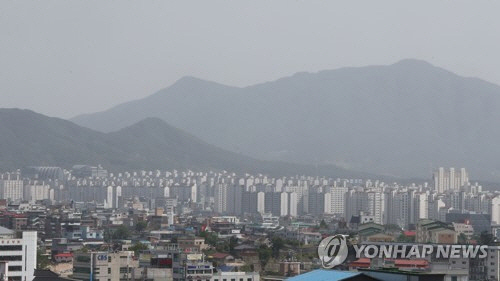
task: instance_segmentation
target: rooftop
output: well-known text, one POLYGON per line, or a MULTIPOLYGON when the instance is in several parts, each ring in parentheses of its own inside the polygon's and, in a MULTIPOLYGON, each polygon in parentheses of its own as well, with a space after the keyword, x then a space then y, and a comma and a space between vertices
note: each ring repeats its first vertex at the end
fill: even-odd
POLYGON ((357 272, 341 271, 335 270, 319 269, 310 272, 286 279, 288 281, 308 281, 312 280, 317 281, 338 281, 345 280, 349 278, 361 275, 361 273, 357 272))
POLYGON ((4 227, 0 226, 0 235, 11 235, 15 233, 15 231, 9 229, 4 227))

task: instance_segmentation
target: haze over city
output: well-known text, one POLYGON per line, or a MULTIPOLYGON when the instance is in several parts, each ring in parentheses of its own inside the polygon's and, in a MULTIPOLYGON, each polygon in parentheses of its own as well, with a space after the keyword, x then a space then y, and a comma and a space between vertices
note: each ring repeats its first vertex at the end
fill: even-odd
POLYGON ((464 76, 478 77, 500 85, 499 55, 500 41, 498 34, 500 4, 496 1, 281 1, 217 1, 161 1, 141 2, 125 1, 118 5, 111 1, 5 1, 1 4, 0 30, 2 37, 0 48, 0 89, 2 97, 2 107, 17 107, 26 108, 51 116, 69 118, 80 114, 104 110, 123 102, 145 97, 188 75, 233 86, 248 86, 305 71, 313 72, 349 66, 386 65, 408 58, 421 59, 464 76))
POLYGON ((0 272, 0 281, 306 281, 313 280, 344 281, 500 281, 500 262, 500 48, 500 1, 385 1, 258 1, 152 1, 71 1, 0 1, 0 272))

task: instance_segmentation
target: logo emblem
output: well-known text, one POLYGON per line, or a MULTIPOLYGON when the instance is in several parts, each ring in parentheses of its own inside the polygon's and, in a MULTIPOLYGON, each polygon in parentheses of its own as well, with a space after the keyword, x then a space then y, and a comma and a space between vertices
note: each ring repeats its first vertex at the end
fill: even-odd
POLYGON ((318 254, 324 268, 332 268, 343 263, 346 259, 348 254, 348 248, 346 238, 346 236, 338 234, 340 235, 329 236, 323 239, 320 243, 318 247, 318 254))

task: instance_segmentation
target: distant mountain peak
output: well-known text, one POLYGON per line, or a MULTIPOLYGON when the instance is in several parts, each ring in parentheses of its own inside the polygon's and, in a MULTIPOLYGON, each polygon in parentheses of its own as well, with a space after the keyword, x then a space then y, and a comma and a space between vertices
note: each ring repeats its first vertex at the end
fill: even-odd
POLYGON ((11 114, 39 114, 33 111, 28 109, 14 108, 0 108, 0 113, 11 114))
POLYGON ((184 76, 171 85, 169 88, 193 88, 214 87, 235 88, 237 87, 230 86, 226 85, 216 82, 203 79, 192 76, 184 76))
POLYGON ((133 125, 156 125, 163 126, 168 124, 163 120, 157 117, 148 117, 144 119, 140 121, 139 121, 133 125))
POLYGON ((418 67, 435 67, 435 66, 425 60, 415 59, 407 58, 409 59, 403 59, 393 64, 393 66, 399 66, 418 67))
POLYGON ((187 75, 188 76, 184 76, 177 80, 174 84, 178 84, 178 83, 182 84, 183 83, 200 82, 209 82, 207 81, 193 76, 187 75))
POLYGON ((125 132, 129 131, 142 132, 146 134, 154 132, 161 132, 172 131, 174 130, 178 133, 186 134, 185 132, 181 132, 179 129, 172 126, 163 120, 159 118, 155 117, 148 117, 135 123, 129 126, 122 128, 117 132, 125 132))
MULTIPOLYGON (((158 118, 148 117, 132 125, 115 132, 103 133, 84 128, 66 120, 42 115, 29 110, 13 109, 0 109, 0 171, 10 171, 32 165, 70 167, 77 163, 92 165, 101 164, 111 171, 167 169, 224 170, 242 173, 264 173, 278 176, 317 173, 319 167, 261 161, 228 151, 209 144, 177 128, 158 118)), ((338 176, 353 174, 357 177, 364 177, 364 173, 352 173, 334 166, 321 167, 321 174, 338 176)))
POLYGON ((183 77, 176 81, 172 86, 194 85, 199 84, 197 85, 215 84, 217 83, 199 78, 192 76, 183 76, 183 77))
POLYGON ((73 119, 81 125, 104 131, 114 130, 125 127, 149 116, 159 117, 171 125, 219 147, 259 158, 305 163, 337 163, 347 167, 377 173, 423 177, 428 176, 430 166, 442 165, 469 165, 471 174, 489 180, 500 179, 500 171, 497 164, 500 151, 496 145, 500 140, 500 128, 496 125, 500 119, 500 87, 477 79, 466 78, 422 60, 414 59, 405 59, 390 65, 374 65, 363 67, 349 67, 311 73, 298 73, 292 76, 243 88, 234 88, 192 77, 185 77, 172 86, 144 99, 119 106, 105 112, 73 119))

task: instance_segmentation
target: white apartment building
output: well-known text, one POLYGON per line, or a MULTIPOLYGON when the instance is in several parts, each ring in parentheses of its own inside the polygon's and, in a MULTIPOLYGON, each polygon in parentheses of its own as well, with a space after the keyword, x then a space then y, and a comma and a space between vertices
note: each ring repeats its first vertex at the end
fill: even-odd
POLYGON ((449 168, 449 170, 445 170, 442 166, 434 172, 433 177, 435 190, 440 193, 444 193, 448 190, 459 190, 463 186, 469 183, 468 175, 464 167, 459 170, 459 171, 454 168, 449 168))
POLYGON ((288 194, 285 192, 281 192, 280 195, 280 216, 287 216, 288 214, 288 207, 289 203, 288 198, 288 194))
MULTIPOLYGON (((26 200, 30 202, 34 202, 36 201, 49 199, 54 200, 53 195, 51 198, 50 186, 46 184, 30 184, 24 186, 24 193, 23 191, 24 196, 24 200, 26 200)), ((54 194, 53 192, 52 195, 54 194)))
POLYGON ((488 256, 486 260, 487 260, 485 264, 486 270, 486 274, 487 280, 498 281, 500 280, 500 247, 490 246, 488 250, 488 256))
POLYGON ((500 225, 500 196, 497 196, 491 199, 491 219, 492 225, 500 225))
POLYGON ((374 218, 374 222, 380 224, 385 224, 385 206, 384 201, 385 197, 383 192, 368 192, 368 206, 369 212, 374 218))
POLYGON ((298 197, 297 193, 293 192, 289 193, 288 194, 289 198, 288 200, 289 206, 288 215, 292 217, 296 217, 298 214, 298 197))
POLYGON ((215 186, 214 194, 215 200, 214 211, 218 213, 226 213, 227 209, 227 205, 228 185, 225 183, 220 183, 215 186))
POLYGON ((261 214, 264 214, 265 212, 265 193, 261 191, 257 193, 257 212, 261 214))
POLYGON ((14 231, 0 226, 0 260, 4 261, 8 270, 8 280, 17 281, 32 281, 34 278, 34 272, 37 262, 36 258, 37 248, 37 231, 24 231, 21 238, 16 238, 14 231))
MULTIPOLYGON (((329 209, 331 214, 335 214, 340 215, 344 217, 346 214, 346 195, 348 191, 348 187, 331 187, 329 188, 330 198, 330 205, 329 209)), ((325 208, 326 210, 326 205, 325 208)))
POLYGON ((1 176, 0 181, 0 199, 6 199, 10 201, 17 201, 23 199, 23 182, 18 175, 12 175, 8 173, 1 176))
POLYGON ((308 213, 309 210, 308 205, 308 193, 309 191, 307 185, 300 185, 302 186, 295 185, 292 185, 284 187, 284 191, 289 192, 293 192, 297 194, 297 213, 300 214, 304 214, 308 213))
POLYGON ((415 199, 416 215, 415 215, 417 219, 428 219, 429 217, 428 197, 428 194, 424 192, 420 193, 415 194, 415 199))

